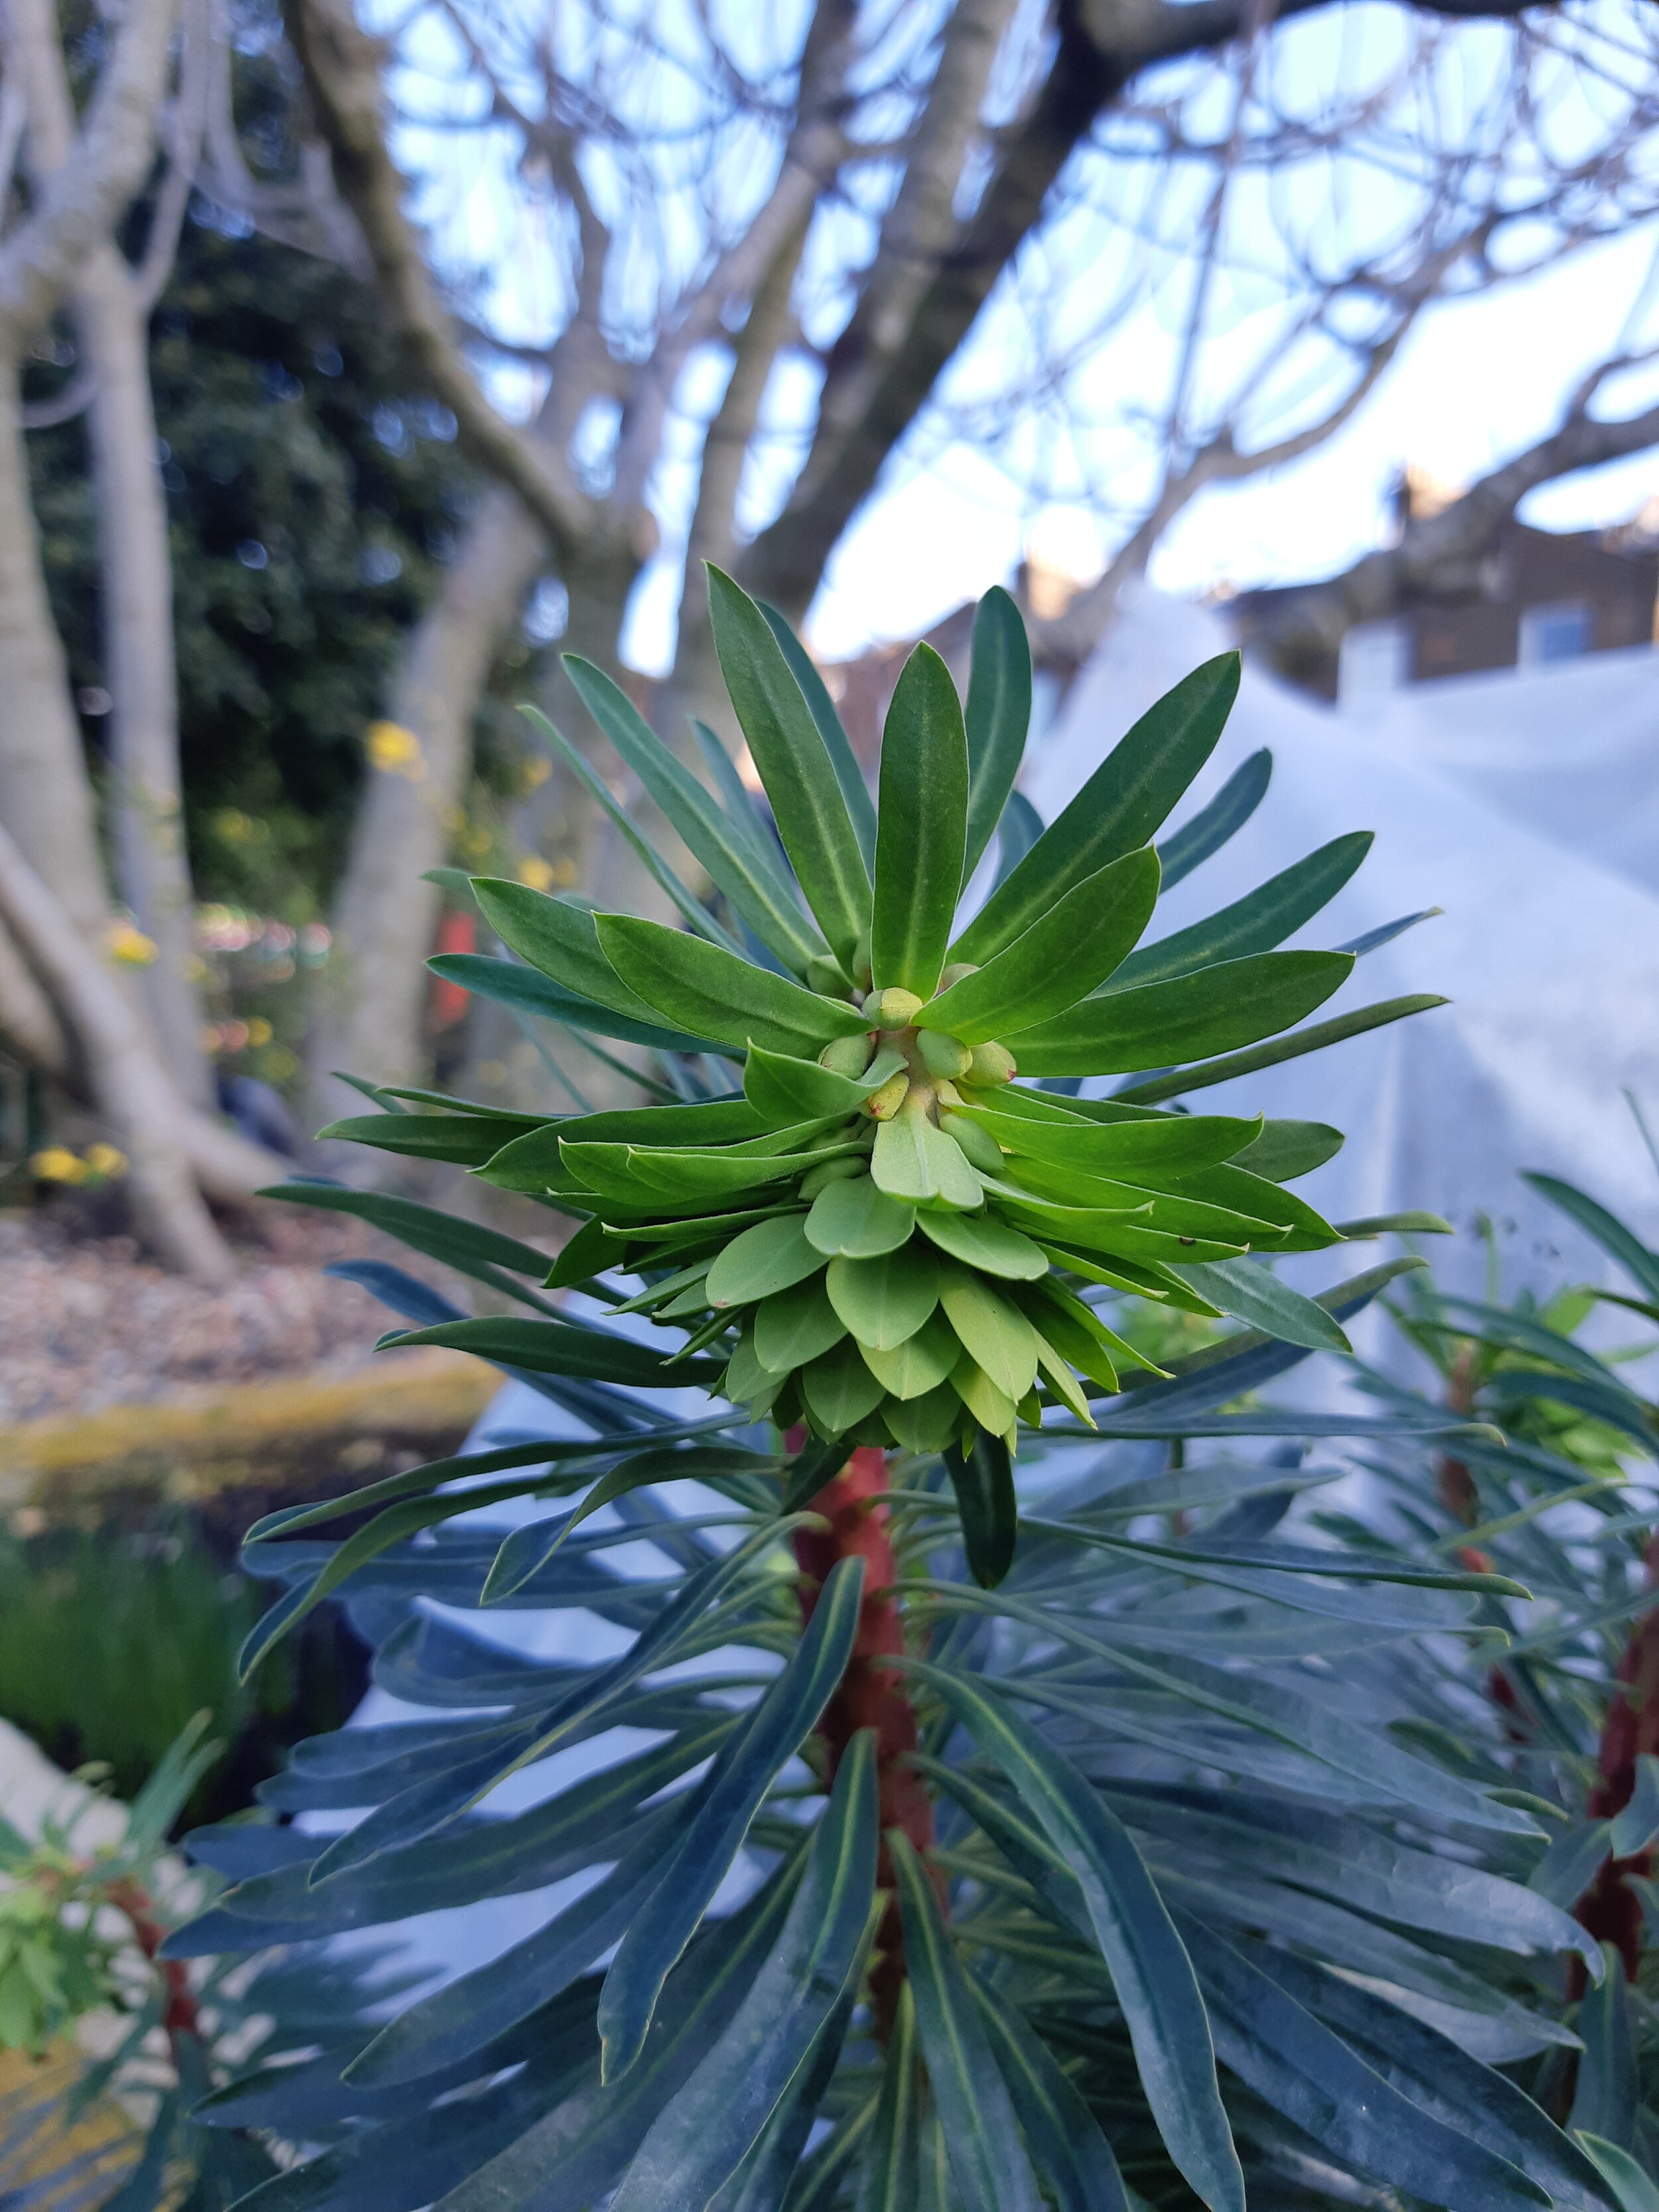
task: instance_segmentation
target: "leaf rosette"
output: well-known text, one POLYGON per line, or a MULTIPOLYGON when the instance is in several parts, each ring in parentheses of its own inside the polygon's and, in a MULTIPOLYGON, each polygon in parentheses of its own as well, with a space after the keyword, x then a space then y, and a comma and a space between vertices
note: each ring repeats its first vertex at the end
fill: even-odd
MULTIPOLYGON (((1255 761, 1161 853, 1151 842, 1215 749, 1238 685, 1236 654, 1206 663, 1148 711, 1046 830, 1013 789, 1029 725, 1032 670, 1018 610, 1000 590, 981 603, 965 713, 945 663, 925 644, 909 656, 887 714, 873 805, 826 690, 785 624, 711 571, 714 636, 726 682, 777 831, 763 826, 711 734, 702 732, 720 796, 688 769, 602 671, 573 656, 568 672, 594 719, 709 878, 716 901, 694 898, 658 854, 648 857, 685 919, 678 927, 491 878, 471 885, 512 961, 450 957, 434 963, 456 980, 601 1036, 705 1056, 710 1094, 631 1110, 553 1117, 402 1115, 455 1137, 483 1179, 539 1198, 584 1223, 550 1279, 568 1287, 617 1268, 646 1280, 629 1306, 688 1335, 682 1357, 732 1402, 827 1442, 969 1454, 1060 1407, 1079 1419, 1146 1359, 1103 1321, 1091 1296, 1100 1287, 1206 1316, 1232 1313, 1295 1343, 1342 1348, 1339 1326, 1260 1262, 1342 1242, 1340 1233, 1285 1186, 1341 1141, 1319 1126, 1167 1110, 1133 1085, 1104 1100, 1075 1097, 1075 1079, 1181 1072, 1184 1089, 1326 1042, 1322 1029, 1294 1030, 1347 979, 1357 951, 1279 949, 1352 875, 1370 838, 1341 837, 1211 920, 1140 948, 1162 888, 1229 835, 1266 785, 1255 761), (994 836, 1001 872, 976 905, 964 895, 994 836)), ((419 1150, 417 1132, 381 1118, 337 1132, 419 1150)), ((550 724, 547 737, 574 766, 580 758, 550 724)), ((1380 1021, 1432 1000, 1368 1009, 1380 1021)))

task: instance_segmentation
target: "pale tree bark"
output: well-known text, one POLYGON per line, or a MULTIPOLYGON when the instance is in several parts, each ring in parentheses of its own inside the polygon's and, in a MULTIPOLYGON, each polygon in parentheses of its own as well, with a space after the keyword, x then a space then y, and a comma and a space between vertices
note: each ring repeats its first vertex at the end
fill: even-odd
POLYGON ((313 1109, 319 1121, 347 1110, 351 1092, 329 1080, 337 1067, 382 1084, 416 1080, 427 979, 421 960, 432 944, 441 895, 422 875, 447 859, 453 812, 465 791, 472 758, 472 724, 490 665, 547 556, 543 532, 513 493, 498 486, 483 500, 458 558, 409 642, 388 703, 390 719, 415 738, 416 751, 396 767, 369 769, 334 916, 336 952, 327 969, 312 1048, 313 1109))
MULTIPOLYGON (((171 259, 187 192, 205 71, 204 10, 194 3, 179 98, 173 164, 156 202, 144 264, 134 270, 110 236, 88 253, 75 292, 100 538, 104 673, 110 695, 110 816, 117 887, 140 928, 156 944, 157 956, 143 978, 143 998, 165 1063, 182 1096, 198 1107, 212 1104, 212 1077, 199 1042, 204 1012, 194 978, 193 896, 184 841, 169 543, 148 363, 149 316, 171 259)), ((54 13, 46 0, 9 0, 12 52, 25 88, 30 168, 40 187, 75 156, 75 116, 54 13)))
POLYGON ((210 1285, 222 1285, 234 1273, 229 1255, 212 1221, 179 1139, 180 1106, 129 998, 112 975, 77 937, 64 910, 5 830, 0 829, 0 915, 85 1045, 94 1097, 128 1155, 126 1184, 137 1232, 170 1266, 210 1285))
POLYGON ((107 244, 92 256, 76 295, 76 321, 93 380, 88 420, 100 530, 105 679, 110 694, 111 830, 117 887, 139 927, 157 945, 157 957, 144 975, 144 999, 157 1042, 180 1094, 200 1107, 213 1103, 212 1077, 199 1041, 204 1012, 197 984, 192 887, 185 848, 179 766, 176 667, 167 514, 148 368, 149 304, 118 249, 107 244))
POLYGON ((74 711, 64 653, 48 602, 30 493, 15 352, 0 353, 0 816, 86 942, 96 945, 107 929, 108 909, 78 720, 74 711))

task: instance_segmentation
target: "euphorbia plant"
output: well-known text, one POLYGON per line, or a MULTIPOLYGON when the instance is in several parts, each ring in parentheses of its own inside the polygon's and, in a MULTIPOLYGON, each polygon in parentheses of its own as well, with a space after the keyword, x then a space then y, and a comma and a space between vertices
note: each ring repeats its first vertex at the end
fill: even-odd
POLYGON ((258 2192, 265 2212, 503 2212, 1122 2208, 1255 2202, 1605 2206, 1598 2172, 1516 2087, 1471 2054, 1491 2018, 1545 2042, 1558 2033, 1510 1988, 1515 1960, 1593 1945, 1522 1878, 1545 1844, 1528 1807, 1409 1750, 1330 1694, 1338 1667, 1416 1631, 1466 1632, 1480 1595, 1518 1587, 1456 1562, 1282 1534, 1299 1497, 1340 1471, 1243 1441, 1457 1427, 1434 1408, 1316 1417, 1240 1401, 1307 1355, 1407 1261, 1372 1269, 1313 1302, 1285 1290, 1255 1255, 1340 1241, 1285 1185, 1340 1141, 1322 1126, 1158 1111, 1156 1103, 1413 1008, 1405 1001, 1279 1037, 1346 975, 1355 954, 1278 951, 1358 863, 1364 839, 1341 840, 1211 920, 1133 953, 1158 890, 1224 842, 1266 786, 1260 758, 1155 855, 1148 844, 1217 741, 1237 671, 1212 663, 1151 712, 1047 831, 1009 794, 1026 732, 1030 663, 1006 596, 981 606, 965 719, 941 665, 920 650, 896 694, 872 808, 827 698, 787 629, 715 578, 717 641, 780 843, 708 739, 712 796, 594 670, 572 677, 720 895, 705 902, 654 858, 684 931, 488 882, 477 898, 518 961, 449 956, 446 975, 586 1034, 646 1047, 666 1103, 609 1115, 520 1115, 404 1090, 335 1133, 468 1166, 581 1221, 550 1275, 534 1248, 400 1197, 307 1182, 288 1194, 362 1214, 520 1302, 523 1317, 465 1319, 396 1269, 353 1264, 428 1340, 465 1346, 538 1384, 579 1426, 393 1476, 352 1498, 273 1516, 253 1532, 249 1564, 286 1585, 249 1658, 336 1589, 376 1647, 375 1680, 426 1717, 315 1740, 264 1794, 272 1809, 362 1815, 332 1838, 276 1827, 196 1838, 207 1861, 265 1859, 178 1948, 260 1948, 567 1882, 518 1942, 379 2028, 216 2100, 211 2118, 343 2139, 258 2192), (1166 1376, 1120 1387, 1130 1355, 1101 1306, 1138 1297, 1252 1322, 1166 1376), (493 1610, 599 1617, 580 1658, 489 1633, 493 1610), (1131 1094, 1089 1102, 1031 1079, 1156 1071, 1131 1094), (629 1304, 688 1334, 662 1350, 592 1315, 629 1304), (958 901, 994 834, 1002 878, 960 930, 958 901), (707 1415, 681 1419, 638 1392, 692 1382, 711 1393, 707 1415), (656 1486, 696 1480, 708 1510, 671 1513, 656 1486), (496 1790, 530 1770, 534 1802, 503 1814, 496 1790), (1232 1443, 1171 1469, 1167 1439, 1232 1443), (1036 1457, 1029 1478, 1011 1464, 1022 1423, 1036 1457), (345 1512, 362 1518, 341 1543, 313 1533, 345 1512))

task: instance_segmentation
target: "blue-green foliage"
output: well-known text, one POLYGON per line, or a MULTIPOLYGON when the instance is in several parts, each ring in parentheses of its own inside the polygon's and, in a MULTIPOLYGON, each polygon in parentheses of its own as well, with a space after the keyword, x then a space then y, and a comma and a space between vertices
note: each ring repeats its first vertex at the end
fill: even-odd
MULTIPOLYGON (((1319 1522, 1320 1496, 1348 1464, 1326 1444, 1423 1453, 1479 1443, 1464 1416, 1416 1401, 1314 1416, 1261 1396, 1413 1262, 1392 1262, 1306 1301, 1255 1268, 1248 1328, 1127 1389, 1134 1352, 1097 1309, 1139 1293, 1214 1320, 1242 1297, 1100 1243, 1090 1206, 1031 1198, 1018 1224, 970 1203, 907 1206, 820 1161, 808 1225, 765 1199, 777 1141, 755 1102, 830 1099, 864 908, 884 847, 848 794, 828 697, 793 690, 799 659, 726 587, 722 653, 752 654, 734 687, 760 769, 812 755, 776 822, 821 939, 798 983, 775 969, 754 1003, 774 1025, 738 1086, 702 1046, 732 1027, 719 990, 739 967, 714 909, 668 953, 574 903, 484 896, 526 952, 549 945, 562 980, 550 1016, 599 1037, 653 1014, 694 1023, 651 1072, 678 1105, 508 1130, 439 1097, 386 1093, 349 1133, 405 1154, 459 1158, 583 1220, 550 1278, 615 1304, 619 1262, 647 1274, 635 1305, 694 1332, 678 1353, 538 1302, 528 1249, 414 1205, 379 1219, 529 1310, 469 1320, 389 1267, 365 1277, 402 1316, 531 1381, 589 1432, 436 1463, 256 1527, 246 1560, 281 1591, 249 1657, 337 1589, 375 1650, 374 1680, 422 1717, 313 1739, 264 1796, 270 1810, 358 1817, 336 1838, 263 1829, 272 1854, 170 1947, 181 1955, 253 1952, 586 1879, 504 1954, 290 2072, 258 2071, 200 2115, 317 2149, 246 2200, 262 2212, 879 2212, 1374 2204, 1609 2212, 1616 2185, 1484 2051, 1525 2057, 1570 2043, 1557 2000, 1567 1957, 1599 1978, 1601 1954, 1532 1877, 1554 1831, 1506 1771, 1399 1728, 1403 1659, 1426 1634, 1454 1655, 1523 1586, 1449 1553, 1319 1522), (857 1306, 860 1345, 921 1401, 938 1315, 898 1335, 928 1291, 986 1372, 1011 1358, 1012 1287, 1041 1286, 1055 1354, 1019 1466, 992 1421, 888 1451, 898 1641, 884 1646, 919 1732, 897 1765, 836 1701, 883 1680, 855 1639, 879 1597, 855 1551, 823 1570, 814 1498, 858 1439, 855 1415, 799 1454, 712 1397, 702 1419, 668 1415, 639 1386, 720 1383, 738 1358, 704 1290, 714 1266, 774 1303, 781 1357, 857 1306), (475 1609, 599 1620, 605 1656, 541 1660, 469 1626, 475 1609), (490 1802, 500 1784, 582 1743, 611 1761, 507 1814, 490 1802), (659 1146, 687 1200, 621 1229, 604 1178, 638 1200, 659 1146), (702 1485, 702 1509, 676 1516, 656 1491, 680 1475, 702 1485), (880 1825, 919 1784, 933 1820, 880 1825), (814 1277, 799 1237, 842 1273, 814 1277), (818 1022, 824 1056, 791 1047, 818 1022)), ((1005 821, 1011 867, 977 928, 981 973, 1073 889, 1145 848, 1214 741, 1230 672, 1216 666, 1160 706, 1060 822, 1034 836, 999 713, 1020 710, 1014 628, 994 607, 966 720, 965 855, 1005 821)), ((1279 1182, 1329 1156, 1334 1132, 1137 1115, 1005 1083, 981 1116, 1028 1125, 1019 1157, 1052 1190, 1144 1143, 1218 1218, 1243 1178, 1273 1207, 1273 1249, 1332 1239, 1279 1182), (1224 1164, 1256 1142, 1263 1174, 1224 1164)), ((740 926, 756 927, 788 872, 769 830, 696 800, 685 831, 740 926)), ((882 960, 927 983, 956 861, 912 837, 922 890, 878 911, 882 960)), ((1124 1036, 1164 991, 1195 1039, 1221 980, 1182 973, 1087 1002, 1124 1036)), ((1224 920, 1222 952, 1256 963, 1307 914, 1308 878, 1224 920)), ((1196 867, 1261 795, 1256 764, 1169 854, 1196 867)), ((246 1830, 193 1838, 209 1864, 247 1850, 246 1830)), ((622 741, 647 758, 641 732, 591 683, 622 741)), ((1216 1078, 1210 1064, 1164 1078, 1167 1097, 1216 1078)), ((1300 1030, 1257 1051, 1285 1058, 1322 1040, 1300 1030)), ((350 1208, 353 1194, 312 1184, 290 1196, 350 1208)), ((1312 872, 1333 890, 1351 854, 1312 872)))

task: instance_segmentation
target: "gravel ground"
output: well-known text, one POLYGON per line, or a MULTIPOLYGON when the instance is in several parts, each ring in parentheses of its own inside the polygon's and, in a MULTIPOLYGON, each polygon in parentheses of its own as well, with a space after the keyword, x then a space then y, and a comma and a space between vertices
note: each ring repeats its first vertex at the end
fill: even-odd
POLYGON ((386 1258, 471 1307, 473 1301, 449 1273, 349 1218, 273 1207, 262 1218, 259 1240, 238 1243, 239 1279, 225 1292, 212 1292, 167 1273, 144 1258, 131 1237, 77 1238, 46 1214, 0 1216, 0 1424, 97 1412, 109 1406, 165 1398, 184 1389, 352 1368, 368 1359, 376 1339, 397 1321, 367 1290, 323 1273, 329 1261, 363 1256, 386 1258))

